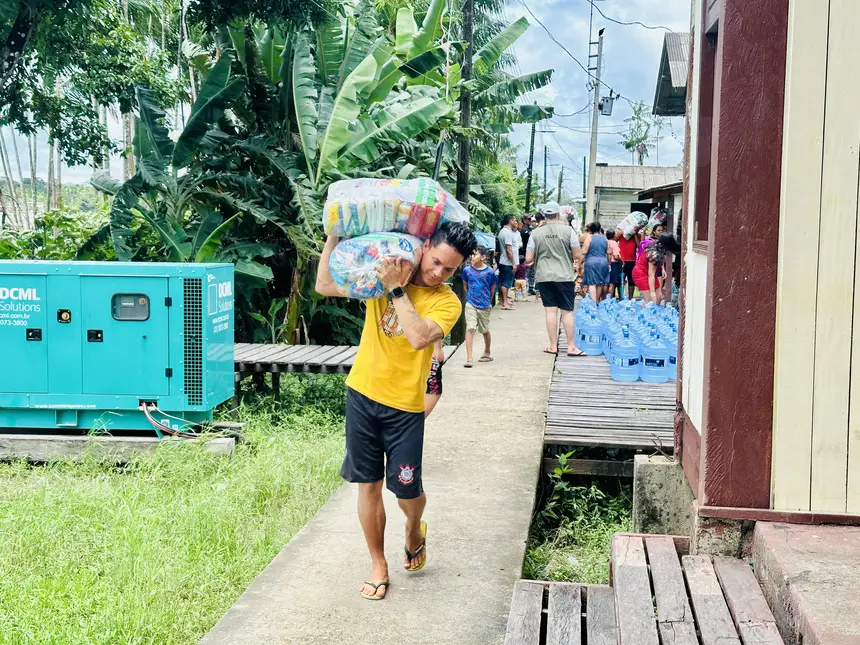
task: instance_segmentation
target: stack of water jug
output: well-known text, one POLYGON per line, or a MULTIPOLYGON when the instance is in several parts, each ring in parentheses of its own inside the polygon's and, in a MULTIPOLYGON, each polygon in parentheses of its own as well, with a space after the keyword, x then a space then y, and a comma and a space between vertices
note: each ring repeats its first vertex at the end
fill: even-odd
POLYGON ((588 355, 593 356, 605 355, 609 362, 612 380, 630 382, 641 380, 648 383, 663 383, 677 378, 677 349, 679 313, 672 305, 662 306, 651 303, 644 307, 638 301, 606 299, 597 304, 587 296, 580 304, 575 315, 575 336, 578 347, 588 355))

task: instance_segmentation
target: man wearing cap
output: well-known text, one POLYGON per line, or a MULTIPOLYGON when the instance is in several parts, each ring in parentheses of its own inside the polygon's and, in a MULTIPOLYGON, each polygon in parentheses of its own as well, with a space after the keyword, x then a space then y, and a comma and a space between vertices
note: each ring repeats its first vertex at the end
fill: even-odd
POLYGON ((545 225, 533 230, 530 236, 526 254, 526 263, 535 262, 536 270, 535 282, 545 309, 546 325, 549 338, 549 346, 544 351, 551 354, 558 354, 558 338, 559 310, 561 310, 561 320, 567 340, 567 356, 584 356, 583 352, 575 344, 573 315, 575 296, 575 278, 574 263, 580 262, 582 255, 578 237, 572 228, 559 220, 560 208, 556 202, 549 202, 541 207, 541 212, 546 219, 545 225))

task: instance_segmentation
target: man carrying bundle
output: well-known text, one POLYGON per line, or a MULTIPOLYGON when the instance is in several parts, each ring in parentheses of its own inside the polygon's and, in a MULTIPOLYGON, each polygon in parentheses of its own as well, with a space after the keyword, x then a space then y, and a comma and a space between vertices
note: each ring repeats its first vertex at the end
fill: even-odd
MULTIPOLYGON (((347 380, 346 454, 341 472, 342 478, 359 485, 358 514, 372 560, 371 575, 361 588, 362 597, 378 601, 385 597, 390 581, 384 550, 385 513, 382 495, 383 480, 396 497, 406 517, 406 537, 404 567, 407 571, 419 571, 426 562, 426 524, 421 520, 427 500, 422 488, 422 464, 424 421, 424 395, 435 343, 448 334, 462 313, 462 305, 446 282, 477 247, 475 237, 466 225, 448 222, 441 225, 416 255, 415 266, 401 259, 383 258, 376 273, 387 291, 387 297, 367 301, 366 319, 354 365, 347 380)), ((323 296, 342 296, 330 273, 329 259, 339 239, 329 235, 319 263, 316 290, 323 296)))

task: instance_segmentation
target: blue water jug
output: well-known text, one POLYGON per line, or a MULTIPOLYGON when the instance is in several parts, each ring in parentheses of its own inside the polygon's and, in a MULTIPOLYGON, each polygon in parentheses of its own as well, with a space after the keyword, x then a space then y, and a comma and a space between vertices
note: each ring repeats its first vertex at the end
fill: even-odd
POLYGON ((590 356, 599 356, 603 354, 602 344, 604 327, 594 315, 590 315, 585 317, 579 330, 577 342, 580 349, 586 354, 590 356))
POLYGON ((638 344, 631 336, 629 329, 625 328, 614 341, 610 366, 611 378, 616 381, 625 382, 634 382, 639 380, 641 359, 638 344))
POLYGON ((669 372, 670 368, 669 363, 670 356, 669 349, 666 343, 660 338, 659 334, 654 334, 645 342, 643 342, 641 349, 641 355, 642 363, 640 373, 640 378, 644 381, 650 383, 666 383, 669 379, 669 372))

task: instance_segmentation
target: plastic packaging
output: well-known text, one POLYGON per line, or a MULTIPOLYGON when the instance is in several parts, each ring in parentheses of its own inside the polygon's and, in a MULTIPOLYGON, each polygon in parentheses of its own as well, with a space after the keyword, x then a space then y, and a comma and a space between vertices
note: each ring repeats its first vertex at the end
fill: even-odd
POLYGON ((421 239, 427 239, 433 234, 440 223, 446 221, 465 223, 469 221, 468 211, 436 181, 427 178, 409 180, 391 179, 362 179, 337 181, 330 186, 323 216, 325 233, 344 238, 351 238, 377 232, 392 232, 407 233, 421 239))
POLYGON ((495 252, 496 246, 496 237, 490 234, 476 231, 474 234, 477 240, 478 246, 482 246, 486 248, 488 252, 492 253, 495 252))
POLYGON ((333 279, 345 296, 356 299, 373 299, 385 296, 385 289, 376 275, 376 269, 383 257, 397 257, 414 263, 416 249, 422 245, 422 241, 412 235, 386 232, 377 232, 341 241, 335 248, 330 258, 329 267, 333 279))
POLYGON ((617 229, 621 230, 624 237, 628 239, 632 238, 634 234, 645 228, 648 223, 648 218, 644 213, 638 212, 631 212, 628 216, 617 225, 617 229))

